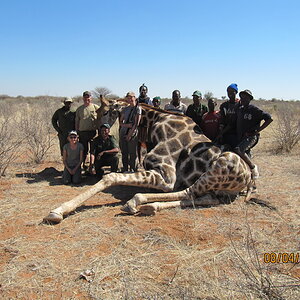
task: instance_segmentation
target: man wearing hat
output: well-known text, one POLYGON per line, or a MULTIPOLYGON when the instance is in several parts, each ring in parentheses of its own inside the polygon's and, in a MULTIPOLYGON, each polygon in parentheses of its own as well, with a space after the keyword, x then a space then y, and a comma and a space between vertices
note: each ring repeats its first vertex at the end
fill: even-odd
POLYGON ((75 127, 78 132, 79 136, 79 141, 83 144, 84 148, 83 163, 85 169, 85 162, 87 154, 89 150, 91 141, 96 136, 97 122, 97 111, 100 107, 97 105, 92 103, 92 93, 86 90, 83 94, 83 100, 84 104, 78 107, 76 111, 75 127))
POLYGON ((67 137, 68 139, 68 133, 73 130, 75 129, 75 111, 71 109, 71 106, 73 102, 72 98, 65 98, 63 104, 64 102, 64 106, 55 111, 55 112, 52 117, 52 124, 56 131, 57 131, 59 140, 61 155, 63 155, 63 146, 68 142, 67 137))
POLYGON ((111 166, 111 172, 117 172, 119 160, 117 154, 119 151, 119 147, 114 137, 110 135, 110 125, 106 123, 100 126, 100 135, 94 139, 91 145, 90 162, 90 173, 97 176, 102 177, 104 173, 102 166, 111 166))
POLYGON ((250 104, 250 101, 254 99, 250 90, 244 90, 239 93, 240 99, 240 105, 237 110, 236 115, 237 141, 237 145, 234 150, 249 166, 252 172, 252 178, 256 180, 259 176, 258 170, 256 165, 252 163, 249 157, 246 152, 256 145, 259 139, 260 133, 265 128, 273 121, 271 115, 255 106, 250 104), (264 119, 264 123, 260 124, 264 119))
POLYGON ((161 102, 161 97, 157 96, 152 99, 152 103, 155 108, 160 108, 161 102))
POLYGON ((193 104, 190 104, 187 109, 186 114, 188 116, 193 119, 194 122, 199 126, 201 126, 202 118, 205 113, 208 112, 208 107, 200 103, 201 99, 202 99, 202 95, 200 91, 196 90, 193 94, 192 96, 193 98, 193 104))
POLYGON ((220 129, 219 127, 220 132, 217 138, 218 143, 225 144, 229 146, 231 151, 237 144, 236 121, 236 114, 239 104, 239 100, 237 99, 238 87, 236 83, 231 83, 227 88, 227 94, 229 99, 220 105, 220 113, 221 117, 220 124, 220 129))

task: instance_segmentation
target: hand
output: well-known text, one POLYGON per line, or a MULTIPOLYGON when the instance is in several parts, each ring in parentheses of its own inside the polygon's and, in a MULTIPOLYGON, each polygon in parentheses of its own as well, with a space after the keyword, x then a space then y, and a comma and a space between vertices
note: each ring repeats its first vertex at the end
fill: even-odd
POLYGON ((253 136, 259 133, 258 132, 256 129, 255 131, 251 132, 246 132, 245 135, 247 137, 253 136))
POLYGON ((104 151, 100 152, 97 156, 97 160, 100 160, 102 156, 104 153, 104 151))
POLYGON ((74 175, 76 170, 74 169, 69 169, 69 171, 70 175, 74 175))
POLYGON ((93 164, 91 167, 90 165, 89 172, 91 175, 96 175, 96 172, 95 167, 93 164))
POLYGON ((223 144, 223 137, 220 135, 218 135, 213 142, 216 143, 223 144))

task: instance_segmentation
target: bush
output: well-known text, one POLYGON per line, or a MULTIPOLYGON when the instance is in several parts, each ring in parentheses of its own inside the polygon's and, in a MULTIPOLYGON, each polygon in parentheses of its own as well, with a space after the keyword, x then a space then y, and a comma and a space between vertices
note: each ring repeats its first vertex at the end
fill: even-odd
POLYGON ((275 153, 290 153, 293 148, 297 145, 300 140, 300 129, 299 112, 293 109, 289 106, 281 106, 280 110, 276 110, 277 121, 277 125, 274 130, 275 143, 275 153))
POLYGON ((23 111, 21 118, 20 127, 23 134, 25 138, 30 159, 36 163, 41 163, 46 156, 52 146, 53 146, 55 137, 54 132, 51 121, 52 113, 49 113, 49 110, 44 107, 41 107, 41 105, 34 106, 28 107, 23 111))
POLYGON ((16 129, 18 126, 16 117, 13 113, 13 110, 9 107, 2 103, 0 105, 0 165, 0 176, 4 176, 7 169, 13 160, 14 161, 19 153, 18 149, 19 149, 22 143, 22 137, 16 129))

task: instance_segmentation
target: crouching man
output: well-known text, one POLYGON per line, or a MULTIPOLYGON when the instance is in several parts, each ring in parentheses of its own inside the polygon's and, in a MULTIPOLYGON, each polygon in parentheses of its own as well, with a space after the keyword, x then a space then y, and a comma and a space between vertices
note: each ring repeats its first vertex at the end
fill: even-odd
POLYGON ((110 124, 103 124, 100 128, 100 132, 99 136, 94 139, 91 145, 90 164, 90 173, 97 176, 101 178, 103 176, 104 172, 102 168, 104 166, 111 166, 111 172, 117 172, 119 160, 117 154, 119 152, 119 148, 115 138, 110 135, 110 124))

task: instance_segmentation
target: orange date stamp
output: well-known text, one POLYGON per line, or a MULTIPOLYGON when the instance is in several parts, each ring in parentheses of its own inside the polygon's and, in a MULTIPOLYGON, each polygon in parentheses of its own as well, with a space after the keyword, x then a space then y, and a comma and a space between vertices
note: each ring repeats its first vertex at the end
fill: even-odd
POLYGON ((295 264, 299 263, 299 253, 292 253, 294 252, 288 253, 276 253, 272 252, 270 253, 266 253, 262 254, 264 255, 263 259, 264 263, 295 263, 295 264))

